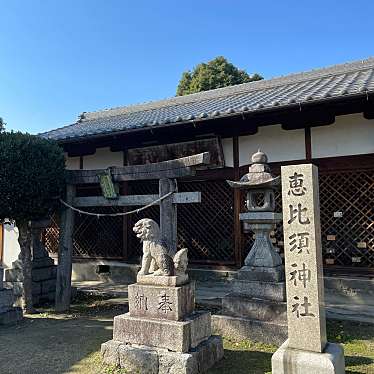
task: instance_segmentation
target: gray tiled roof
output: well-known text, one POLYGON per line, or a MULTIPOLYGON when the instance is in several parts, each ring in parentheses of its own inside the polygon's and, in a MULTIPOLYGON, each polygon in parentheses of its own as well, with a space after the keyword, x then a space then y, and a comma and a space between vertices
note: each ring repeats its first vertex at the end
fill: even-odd
POLYGON ((159 101, 86 113, 82 115, 82 119, 71 125, 41 134, 43 137, 62 140, 100 135, 140 128, 207 119, 233 115, 243 112, 251 112, 283 107, 308 102, 325 101, 344 96, 352 96, 369 92, 374 92, 374 57, 369 59, 281 77, 237 85, 159 101))

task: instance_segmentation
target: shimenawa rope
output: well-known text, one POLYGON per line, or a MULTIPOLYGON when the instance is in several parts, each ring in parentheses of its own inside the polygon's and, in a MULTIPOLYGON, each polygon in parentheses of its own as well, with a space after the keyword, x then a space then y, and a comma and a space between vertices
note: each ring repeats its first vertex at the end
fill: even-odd
POLYGON ((126 212, 114 213, 94 213, 81 210, 70 205, 61 199, 60 200, 61 203, 68 208, 79 213, 79 214, 83 214, 92 216, 96 216, 97 218, 107 216, 111 217, 124 216, 134 214, 138 214, 139 212, 144 210, 152 206, 157 204, 170 196, 176 192, 177 191, 171 191, 165 195, 142 207, 131 211, 126 212))

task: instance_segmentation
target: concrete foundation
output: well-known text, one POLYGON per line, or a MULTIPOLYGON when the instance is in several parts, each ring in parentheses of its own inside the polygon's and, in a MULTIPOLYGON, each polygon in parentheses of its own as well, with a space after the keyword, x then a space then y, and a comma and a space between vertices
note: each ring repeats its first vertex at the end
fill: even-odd
POLYGON ((213 331, 236 340, 247 339, 264 343, 280 345, 287 337, 287 321, 286 292, 284 278, 284 270, 282 266, 266 267, 262 266, 258 267, 246 265, 239 270, 237 274, 237 279, 232 281, 232 291, 222 298, 222 309, 220 313, 213 318, 213 331))
POLYGON ((263 321, 241 317, 234 317, 227 315, 212 315, 212 330, 214 334, 222 335, 236 341, 240 341, 246 339, 257 342, 269 344, 279 345, 287 339, 287 323, 276 323, 267 321, 263 321))
POLYGON ((345 374, 345 364, 343 348, 337 344, 327 343, 324 352, 320 353, 308 351, 304 351, 293 349, 288 347, 288 340, 273 354, 272 359, 272 373, 277 374, 345 374))
POLYGON ((245 316, 246 318, 275 323, 287 324, 287 318, 286 314, 287 308, 286 303, 277 301, 260 299, 249 297, 234 293, 230 293, 222 299, 222 314, 226 314, 235 317, 241 317, 245 316))

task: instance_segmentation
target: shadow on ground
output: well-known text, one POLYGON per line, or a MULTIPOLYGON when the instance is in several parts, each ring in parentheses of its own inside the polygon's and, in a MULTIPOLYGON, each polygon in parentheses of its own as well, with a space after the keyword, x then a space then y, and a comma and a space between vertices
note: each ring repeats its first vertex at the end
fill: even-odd
POLYGON ((89 354, 99 349, 102 342, 111 338, 112 332, 112 320, 93 320, 89 319, 57 320, 47 318, 39 319, 33 319, 27 318, 15 328, 8 327, 0 331, 0 372, 3 374, 27 374, 54 374, 66 372, 73 365, 89 354))
POLYGON ((58 314, 48 309, 43 310, 43 313, 25 317, 23 321, 13 326, 0 327, 0 374, 55 374, 68 373, 71 368, 86 357, 99 350, 102 343, 112 338, 113 317, 127 311, 127 306, 119 305, 113 309, 113 305, 106 305, 104 300, 99 302, 73 305, 69 314, 58 314))
POLYGON ((209 374, 227 374, 225 373, 246 374, 250 373, 253 374, 263 374, 267 372, 271 372, 271 359, 272 353, 256 351, 233 351, 225 349, 224 359, 217 363, 214 368, 208 371, 209 374))

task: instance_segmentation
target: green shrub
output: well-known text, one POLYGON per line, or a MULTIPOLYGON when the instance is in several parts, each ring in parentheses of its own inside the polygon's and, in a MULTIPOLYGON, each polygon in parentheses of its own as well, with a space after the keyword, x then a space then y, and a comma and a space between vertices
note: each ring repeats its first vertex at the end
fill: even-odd
POLYGON ((63 151, 56 143, 39 137, 18 132, 0 133, 0 220, 7 218, 19 222, 26 222, 31 220, 35 220, 47 217, 59 204, 58 199, 62 194, 64 183, 64 171, 65 167, 63 151))

